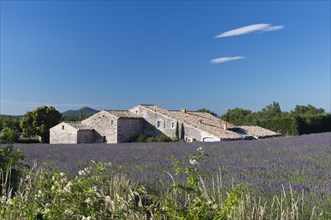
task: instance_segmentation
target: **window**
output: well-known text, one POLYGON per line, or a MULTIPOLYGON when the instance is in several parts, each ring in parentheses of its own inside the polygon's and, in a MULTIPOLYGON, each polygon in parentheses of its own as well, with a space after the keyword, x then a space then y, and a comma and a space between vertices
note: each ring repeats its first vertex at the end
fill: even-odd
POLYGON ((165 123, 164 122, 163 120, 158 120, 156 124, 156 127, 159 128, 164 128, 165 123))
POLYGON ((112 119, 111 121, 111 125, 115 124, 114 123, 112 119))
POLYGON ((193 142, 193 138, 191 137, 187 137, 185 138, 186 142, 193 142))
POLYGON ((62 130, 64 130, 64 125, 62 125, 62 130))
POLYGON ((176 127, 177 123, 175 122, 171 122, 171 129, 176 129, 176 127))

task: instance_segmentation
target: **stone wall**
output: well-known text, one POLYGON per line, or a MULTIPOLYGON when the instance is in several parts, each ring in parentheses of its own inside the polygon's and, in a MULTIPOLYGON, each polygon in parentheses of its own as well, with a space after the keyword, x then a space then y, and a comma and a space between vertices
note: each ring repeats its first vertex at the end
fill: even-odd
POLYGON ((96 135, 94 130, 78 130, 77 135, 77 143, 94 143, 95 141, 95 139, 96 135))
POLYGON ((205 138, 212 138, 216 140, 220 141, 220 138, 206 132, 202 130, 196 128, 192 126, 185 124, 184 125, 184 140, 187 141, 204 141, 205 138))
POLYGON ((77 142, 77 129, 74 128, 63 122, 59 124, 50 129, 50 144, 76 144, 77 142))
POLYGON ((174 138, 176 133, 176 125, 177 121, 174 119, 163 115, 157 112, 147 109, 142 106, 137 106, 130 110, 130 111, 135 114, 145 119, 144 128, 143 126, 144 133, 145 133, 152 136, 158 136, 162 134, 164 134, 168 136, 169 137, 174 138), (174 127, 172 127, 172 123, 174 123, 174 127))
POLYGON ((82 121, 82 123, 87 125, 93 128, 98 134, 95 135, 95 139, 94 142, 96 143, 100 143, 104 142, 109 143, 118 143, 117 140, 117 126, 118 118, 115 116, 110 114, 105 111, 101 111, 82 121))
POLYGON ((117 128, 117 141, 118 143, 125 142, 129 142, 135 140, 139 135, 143 133, 143 119, 139 118, 120 118, 118 119, 117 128))
POLYGON ((178 123, 179 132, 179 136, 185 140, 191 141, 189 140, 203 141, 203 139, 207 137, 211 137, 215 139, 220 140, 220 138, 210 134, 209 133, 177 120, 173 118, 169 117, 158 112, 141 106, 137 106, 129 110, 133 113, 145 119, 147 123, 145 123, 144 128, 144 132, 150 135, 155 136, 159 136, 160 134, 164 134, 171 138, 176 138, 176 123, 178 123), (161 122, 161 126, 157 127, 157 123, 159 121, 161 122), (183 130, 181 129, 183 123, 183 130))

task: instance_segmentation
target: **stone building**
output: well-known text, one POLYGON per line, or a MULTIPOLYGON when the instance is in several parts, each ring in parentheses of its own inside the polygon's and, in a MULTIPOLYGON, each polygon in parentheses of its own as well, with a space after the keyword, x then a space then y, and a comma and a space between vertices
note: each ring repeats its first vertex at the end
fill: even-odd
POLYGON ((50 129, 50 143, 54 143, 54 144, 58 143, 65 144, 88 143, 93 143, 95 139, 94 140, 95 134, 95 130, 87 125, 81 123, 73 122, 63 122, 55 126, 50 129))
POLYGON ((157 137, 163 134, 171 138, 179 137, 189 142, 194 141, 209 142, 213 141, 261 138, 277 136, 281 134, 256 126, 235 126, 216 117, 208 113, 183 110, 169 110, 163 109, 155 105, 145 105, 141 104, 129 110, 105 110, 97 113, 79 123, 63 122, 50 129, 50 143, 54 144, 77 143, 116 143, 129 142, 134 140, 141 134, 157 137))

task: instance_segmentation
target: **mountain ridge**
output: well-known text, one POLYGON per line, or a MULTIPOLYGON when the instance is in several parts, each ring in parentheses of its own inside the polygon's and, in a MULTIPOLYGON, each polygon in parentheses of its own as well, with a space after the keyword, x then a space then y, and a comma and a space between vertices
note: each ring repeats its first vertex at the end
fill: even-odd
POLYGON ((88 107, 83 107, 77 110, 68 110, 64 112, 60 113, 63 115, 61 116, 70 117, 77 117, 81 116, 81 114, 85 117, 90 116, 100 111, 98 110, 96 110, 92 108, 88 107))

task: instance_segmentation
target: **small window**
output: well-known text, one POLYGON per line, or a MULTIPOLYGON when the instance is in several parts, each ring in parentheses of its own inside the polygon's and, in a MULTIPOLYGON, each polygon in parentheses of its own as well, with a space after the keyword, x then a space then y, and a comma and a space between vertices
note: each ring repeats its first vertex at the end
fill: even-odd
POLYGON ((171 122, 171 129, 175 129, 177 125, 177 123, 175 122, 171 122))
POLYGON ((111 125, 115 124, 114 123, 113 119, 112 121, 111 119, 111 125))
POLYGON ((185 138, 186 142, 193 142, 193 138, 191 137, 187 137, 185 138))
POLYGON ((163 120, 158 120, 156 124, 156 127, 159 128, 164 128, 165 124, 163 120))
POLYGON ((62 130, 64 130, 64 125, 62 125, 62 130))

